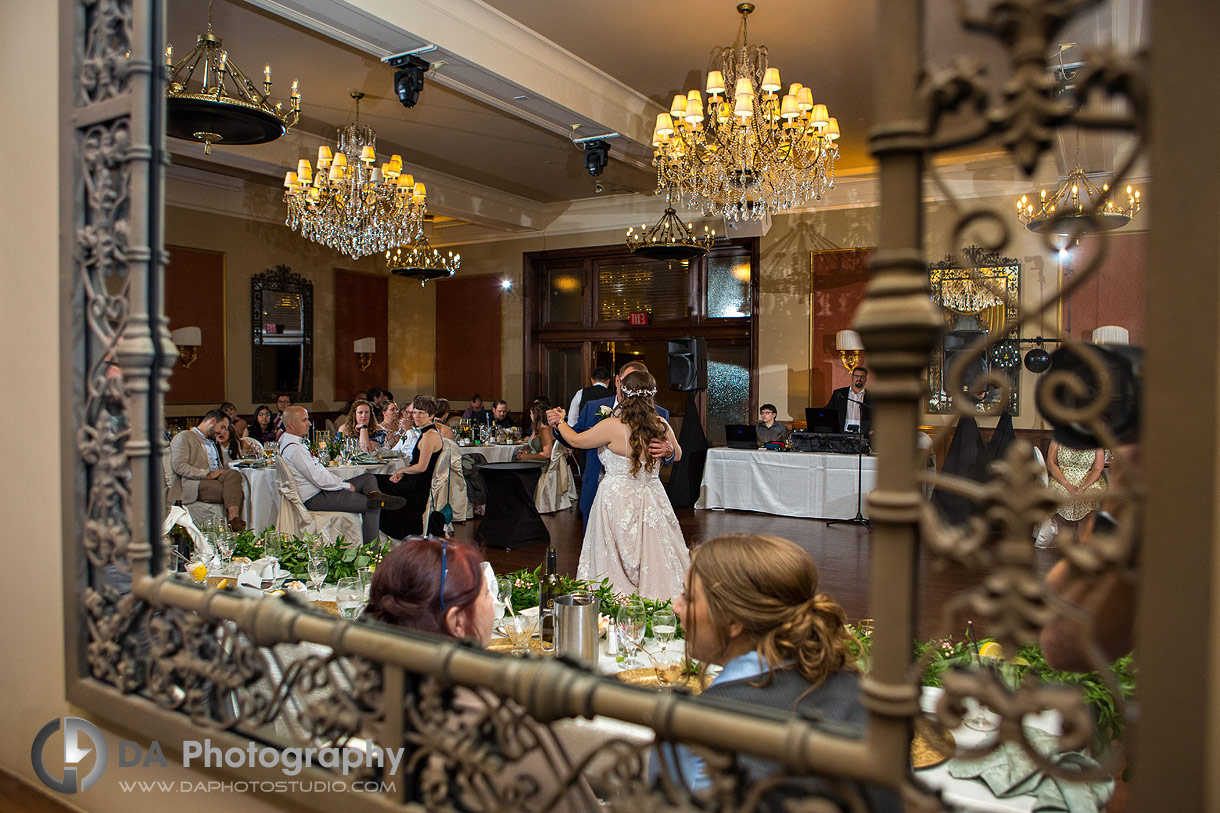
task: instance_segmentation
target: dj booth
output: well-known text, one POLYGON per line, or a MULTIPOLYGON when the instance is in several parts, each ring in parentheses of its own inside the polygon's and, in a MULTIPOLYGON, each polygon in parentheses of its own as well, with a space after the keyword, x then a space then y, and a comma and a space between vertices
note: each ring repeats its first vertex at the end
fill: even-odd
MULTIPOLYGON (((791 452, 723 448, 708 449, 697 509, 728 509, 760 512, 784 516, 831 519, 848 519, 855 516, 857 503, 857 454, 853 453, 791 452)), ((875 486, 877 462, 876 457, 864 456, 862 460, 862 480, 865 497, 864 513, 867 517, 867 493, 875 486)))

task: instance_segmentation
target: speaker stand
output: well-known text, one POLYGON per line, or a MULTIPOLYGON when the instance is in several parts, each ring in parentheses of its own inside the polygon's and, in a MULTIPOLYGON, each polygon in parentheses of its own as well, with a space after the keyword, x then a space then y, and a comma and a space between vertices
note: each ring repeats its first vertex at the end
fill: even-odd
POLYGON ((858 450, 857 510, 855 517, 848 519, 840 519, 830 520, 826 522, 827 527, 842 524, 856 525, 871 529, 871 523, 862 513, 862 459, 864 443, 863 433, 859 439, 858 450))

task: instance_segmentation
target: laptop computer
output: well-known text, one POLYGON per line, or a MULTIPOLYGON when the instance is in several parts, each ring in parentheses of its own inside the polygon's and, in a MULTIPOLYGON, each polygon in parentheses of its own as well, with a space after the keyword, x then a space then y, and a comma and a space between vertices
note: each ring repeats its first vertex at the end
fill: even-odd
POLYGON ((837 409, 829 407, 806 407, 805 412, 807 428, 806 432, 817 433, 842 433, 843 425, 837 409))
POLYGON ((758 444, 756 427, 752 425, 737 425, 729 424, 725 426, 726 444, 729 448, 746 449, 758 449, 758 444))

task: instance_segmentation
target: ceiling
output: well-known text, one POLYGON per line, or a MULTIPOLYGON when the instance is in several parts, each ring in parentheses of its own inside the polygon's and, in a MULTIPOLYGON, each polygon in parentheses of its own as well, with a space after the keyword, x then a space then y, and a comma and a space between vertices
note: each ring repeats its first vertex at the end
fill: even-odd
MULTIPOLYGON (((659 211, 649 145, 653 123, 675 94, 701 86, 720 49, 742 36, 742 24, 730 0, 617 0, 612 3, 551 0, 213 0, 212 21, 234 64, 256 78, 266 63, 272 68, 273 99, 283 99, 292 80, 300 80, 302 119, 289 135, 267 145, 215 149, 206 157, 200 144, 170 140, 178 180, 189 182, 209 174, 262 190, 267 200, 299 157, 315 157, 318 144, 333 143, 336 128, 355 119, 351 90, 363 91, 359 121, 376 129, 378 154, 401 153, 407 169, 429 185, 429 210, 443 217, 437 224, 438 243, 491 239, 570 227, 577 213, 594 223, 639 223, 641 212, 659 211), (419 49, 432 66, 417 106, 405 109, 393 94, 393 70, 381 58, 419 49), (601 178, 589 177, 576 139, 611 133, 611 161, 601 178)), ((871 126, 876 0, 759 0, 748 26, 749 42, 766 46, 784 81, 806 84, 840 121, 839 187, 828 194, 824 205, 862 205, 874 170, 866 139, 871 126)), ((927 47, 933 65, 968 56, 983 61, 998 82, 1007 71, 992 43, 960 29, 951 0, 928 0, 927 47)), ((1144 0, 1117 0, 1114 13, 1087 15, 1068 32, 1079 45, 1108 41, 1135 43, 1141 39, 1144 0)), ((167 0, 167 40, 181 58, 207 26, 208 4, 198 0, 167 0)), ((992 145, 953 156, 964 172, 1016 177, 1002 169, 1012 163, 992 145)), ((1071 158, 1062 152, 1052 174, 1071 158)))

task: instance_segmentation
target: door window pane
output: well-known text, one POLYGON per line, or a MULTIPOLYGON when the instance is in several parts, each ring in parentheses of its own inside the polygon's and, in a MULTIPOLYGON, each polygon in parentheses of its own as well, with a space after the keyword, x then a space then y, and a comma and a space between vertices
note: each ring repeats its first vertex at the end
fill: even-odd
POLYGON ((575 392, 587 385, 582 376, 582 367, 581 349, 578 345, 571 347, 548 347, 546 351, 547 375, 545 390, 553 406, 562 406, 566 408, 575 392))
POLYGON ((734 318, 749 317, 751 312, 751 288, 750 284, 751 266, 749 255, 709 255, 707 259, 707 299, 706 306, 708 318, 734 318))
POLYGON ((547 322, 582 323, 582 310, 584 292, 583 283, 584 275, 583 266, 552 268, 547 270, 547 322))
POLYGON ((725 442, 725 424, 750 424, 750 351, 748 345, 734 346, 709 346, 708 354, 707 422, 706 431, 709 444, 722 446, 725 442))
POLYGON ((688 318, 689 262, 607 262, 598 264, 598 321, 627 320, 632 312, 649 312, 652 322, 680 320, 688 318))

